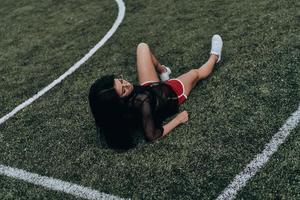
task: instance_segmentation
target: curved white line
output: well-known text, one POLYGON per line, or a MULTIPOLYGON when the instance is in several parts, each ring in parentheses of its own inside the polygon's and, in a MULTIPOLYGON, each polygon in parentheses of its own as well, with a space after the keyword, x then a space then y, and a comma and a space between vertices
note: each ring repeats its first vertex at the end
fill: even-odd
MULTIPOLYGON (((21 180, 53 190, 64 192, 73 195, 77 197, 93 200, 105 199, 106 200, 120 200, 121 198, 111 195, 103 193, 93 189, 57 179, 51 177, 43 176, 33 173, 28 172, 24 170, 2 165, 0 163, 0 175, 4 175, 10 177, 21 180)), ((81 59, 77 62, 62 75, 40 91, 35 95, 18 106, 13 110, 9 113, 0 119, 0 125, 21 110, 32 103, 37 99, 54 87, 61 82, 65 78, 70 75, 92 56, 100 47, 104 45, 107 40, 112 36, 119 26, 124 18, 125 14, 125 6, 123 0, 115 0, 118 5, 118 16, 115 22, 112 27, 102 39, 81 59)))
POLYGON ((117 1, 119 13, 118 11, 118 16, 112 27, 100 41, 82 58, 78 61, 62 75, 47 86, 41 90, 33 96, 16 107, 10 112, 4 116, 0 119, 0 125, 2 124, 21 110, 31 104, 36 100, 47 92, 58 84, 68 76, 72 74, 74 72, 84 63, 101 47, 105 44, 108 39, 113 35, 121 23, 124 18, 125 14, 125 6, 123 1, 121 0, 114 0, 117 1))

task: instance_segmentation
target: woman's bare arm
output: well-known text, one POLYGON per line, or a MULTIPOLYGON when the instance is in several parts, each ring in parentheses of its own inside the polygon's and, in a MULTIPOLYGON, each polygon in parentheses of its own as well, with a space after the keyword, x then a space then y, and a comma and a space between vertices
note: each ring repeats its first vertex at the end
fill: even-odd
POLYGON ((188 121, 188 115, 187 111, 183 111, 180 113, 168 123, 167 124, 163 126, 164 131, 162 137, 164 137, 166 135, 172 130, 179 125, 188 121))

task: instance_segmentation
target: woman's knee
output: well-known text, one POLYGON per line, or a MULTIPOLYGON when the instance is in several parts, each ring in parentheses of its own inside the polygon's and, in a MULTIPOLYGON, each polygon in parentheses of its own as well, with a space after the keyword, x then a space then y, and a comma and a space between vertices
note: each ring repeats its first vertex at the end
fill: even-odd
POLYGON ((145 49, 149 50, 147 49, 149 49, 149 45, 146 43, 143 42, 139 43, 137 47, 137 51, 145 49))

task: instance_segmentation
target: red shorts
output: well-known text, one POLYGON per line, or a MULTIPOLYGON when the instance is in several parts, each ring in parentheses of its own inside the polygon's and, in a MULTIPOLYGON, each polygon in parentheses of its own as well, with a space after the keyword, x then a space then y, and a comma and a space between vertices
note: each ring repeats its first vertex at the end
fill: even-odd
MULTIPOLYGON (((164 82, 169 85, 177 95, 178 100, 179 104, 180 105, 184 103, 187 98, 187 94, 186 96, 185 91, 183 83, 178 79, 170 79, 164 82)), ((151 85, 151 84, 157 82, 155 81, 147 81, 140 85, 144 86, 148 86, 151 85)))

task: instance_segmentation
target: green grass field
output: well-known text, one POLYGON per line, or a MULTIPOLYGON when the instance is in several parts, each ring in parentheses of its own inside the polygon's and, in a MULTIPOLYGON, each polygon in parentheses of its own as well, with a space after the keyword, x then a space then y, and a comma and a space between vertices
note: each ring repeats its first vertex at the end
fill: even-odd
MULTIPOLYGON (((181 1, 175 0, 143 1, 125 0, 126 14, 123 22, 111 39, 87 62, 72 75, 45 95, 0 126, 0 164, 6 165, 85 186, 110 194, 125 198, 138 199, 214 199, 255 156, 263 150, 264 146, 299 106, 300 94, 300 43, 299 2, 295 0, 215 1, 191 0, 181 1), (203 64, 209 55, 211 35, 218 33, 223 37, 224 45, 221 63, 209 78, 199 83, 180 110, 188 110, 190 119, 188 123, 177 128, 165 138, 150 144, 142 141, 135 148, 123 153, 102 147, 97 141, 94 123, 89 108, 87 96, 89 88, 95 79, 103 75, 122 72, 128 80, 137 83, 135 64, 135 50, 138 42, 147 42, 161 63, 171 67, 173 77, 203 64)), ((117 16, 119 10, 114 0, 80 0, 38 0, 20 1, 0 0, 0 118, 54 80, 88 52, 109 30, 117 16)), ((261 171, 238 194, 237 199, 300 199, 300 130, 299 125, 261 171)), ((53 191, 5 176, 0 176, 0 199, 75 199, 75 197, 64 193, 53 191)))

